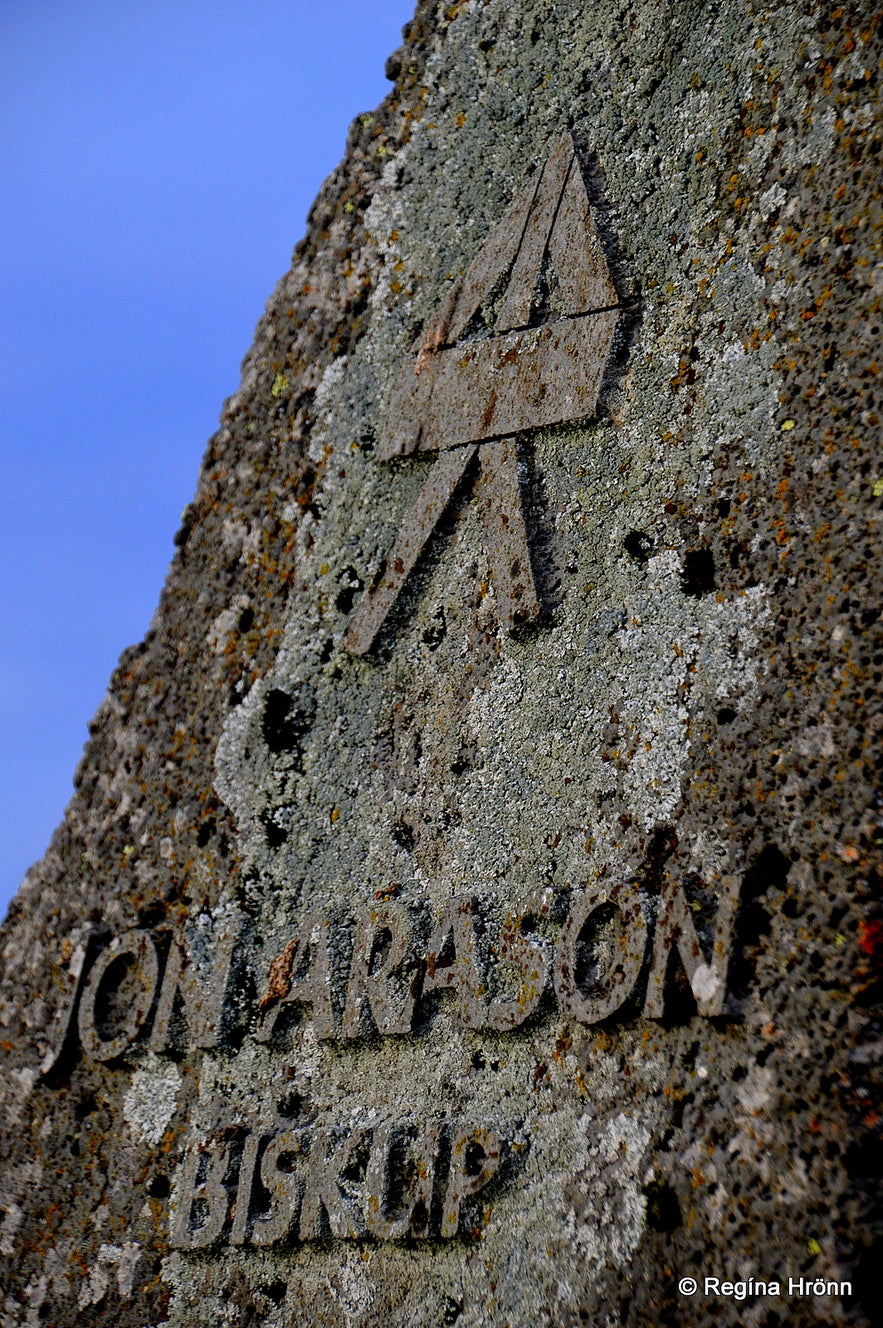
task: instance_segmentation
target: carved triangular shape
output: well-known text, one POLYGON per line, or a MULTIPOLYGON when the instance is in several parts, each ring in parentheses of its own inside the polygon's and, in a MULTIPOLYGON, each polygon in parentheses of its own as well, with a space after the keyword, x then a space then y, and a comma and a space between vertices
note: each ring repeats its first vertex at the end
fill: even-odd
POLYGON ((413 359, 405 363, 393 395, 377 455, 382 460, 419 451, 435 451, 592 415, 615 326, 617 298, 592 214, 573 141, 568 133, 509 207, 425 333, 413 359))

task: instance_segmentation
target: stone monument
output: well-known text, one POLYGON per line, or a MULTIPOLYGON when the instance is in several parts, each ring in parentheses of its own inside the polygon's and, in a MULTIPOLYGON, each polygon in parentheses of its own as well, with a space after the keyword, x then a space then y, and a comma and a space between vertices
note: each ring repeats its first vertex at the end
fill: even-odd
POLYGON ((880 1252, 879 980, 881 815, 871 776, 880 734, 879 534, 883 497, 875 371, 882 290, 875 87, 880 34, 868 5, 554 0, 422 0, 387 68, 394 91, 352 125, 343 162, 323 187, 208 447, 158 610, 145 641, 124 653, 94 722, 64 822, 21 888, 2 932, 1 1326, 331 1325, 335 1328, 871 1324, 880 1252))

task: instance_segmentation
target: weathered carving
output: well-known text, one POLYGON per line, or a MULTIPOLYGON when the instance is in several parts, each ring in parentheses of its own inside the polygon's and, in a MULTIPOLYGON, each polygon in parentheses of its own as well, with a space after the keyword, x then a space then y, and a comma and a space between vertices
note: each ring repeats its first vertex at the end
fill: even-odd
POLYGON ((185 929, 178 935, 133 930, 111 939, 93 932, 77 957, 77 971, 59 1027, 57 1045, 45 1056, 40 1073, 49 1075, 72 1040, 73 1029, 77 1031, 81 1047, 93 1060, 114 1061, 148 1033, 151 1050, 163 1055, 177 1050, 181 1039, 200 1049, 216 1047, 222 1039, 225 1011, 224 1004, 233 969, 238 932, 236 919, 229 919, 213 927, 210 942, 201 947, 205 952, 198 958, 185 929))
POLYGON ((590 417, 594 413, 619 314, 617 299, 594 223, 572 140, 567 134, 509 209, 425 333, 415 357, 405 362, 391 401, 377 455, 381 460, 422 452, 442 453, 405 520, 381 573, 355 613, 346 634, 346 646, 355 656, 368 653, 454 492, 476 458, 482 476, 484 536, 500 619, 510 627, 536 619, 540 612, 523 513, 515 436, 536 428, 590 417))
MULTIPOLYGON (((293 1164, 293 1159, 304 1152, 305 1142, 303 1132, 288 1129, 271 1138, 261 1159, 260 1174, 263 1186, 270 1193, 271 1207, 269 1213, 255 1221, 252 1233, 252 1242, 259 1246, 269 1246, 283 1242, 291 1236, 297 1219, 304 1186, 303 1176, 293 1164)), ((250 1194, 250 1188, 244 1196, 246 1211, 250 1194)))
POLYGON ((520 971, 521 980, 516 992, 498 994, 489 1004, 487 1012, 487 1025, 497 1031, 507 1031, 519 1027, 532 1015, 539 1005, 548 984, 551 959, 551 947, 547 938, 533 932, 531 925, 534 912, 541 917, 547 910, 541 896, 521 915, 506 913, 500 929, 499 956, 500 964, 510 964, 520 971))
POLYGON ((459 1230, 461 1209, 464 1199, 484 1188, 497 1173, 500 1161, 501 1141, 495 1132, 484 1129, 462 1128, 455 1131, 451 1143, 451 1157, 441 1223, 441 1236, 448 1238, 454 1237, 459 1230))
POLYGON ((228 1213, 229 1197, 224 1183, 230 1164, 230 1149, 226 1145, 217 1149, 192 1150, 185 1158, 178 1175, 178 1202, 173 1212, 170 1233, 170 1243, 173 1248, 202 1249, 211 1245, 221 1236, 228 1213), (201 1221, 193 1222, 194 1214, 201 1216, 201 1221))
POLYGON ((335 1037, 335 1015, 331 997, 330 966, 330 946, 331 922, 326 913, 317 909, 308 914, 295 938, 275 960, 269 988, 260 1003, 261 1019, 258 1040, 269 1040, 283 1004, 299 1003, 311 1005, 316 1035, 321 1038, 335 1037))
POLYGON ((326 1040, 354 1040, 377 1032, 383 1036, 409 1034, 433 1008, 432 998, 452 992, 452 1009, 461 1028, 495 1031, 517 1030, 531 1018, 551 984, 563 1015, 587 1026, 619 1017, 647 971, 647 988, 641 1011, 646 1018, 663 1018, 666 985, 674 959, 679 956, 699 1014, 710 1018, 725 1012, 727 971, 739 898, 740 878, 731 873, 722 877, 713 939, 706 957, 682 888, 667 880, 660 899, 650 899, 634 880, 577 892, 556 939, 548 934, 548 908, 538 895, 518 914, 507 913, 500 924, 482 914, 476 899, 452 899, 437 916, 429 940, 422 949, 406 905, 398 902, 363 909, 356 920, 353 944, 346 940, 350 923, 311 911, 297 935, 269 965, 267 990, 259 1002, 258 1041, 271 1040, 281 1010, 294 1003, 311 1007, 314 1032, 326 1040), (331 962, 331 949, 350 954, 349 966, 331 962), (301 977, 289 976, 306 955, 301 977), (343 1006, 339 1027, 335 1011, 343 1006))
POLYGON ((159 975, 159 959, 154 942, 146 932, 137 930, 113 939, 96 960, 85 981, 78 1007, 78 1029, 81 1044, 86 1053, 101 1062, 118 1058, 139 1035, 152 1008, 159 975), (133 969, 134 982, 126 1007, 120 1030, 105 1037, 99 1013, 99 1001, 109 998, 107 989, 118 985, 126 968, 133 969), (117 983, 104 981, 117 968, 117 983))
MULTIPOLYGON (((536 891, 519 913, 507 912, 498 923, 484 914, 476 898, 453 899, 442 909, 422 944, 415 916, 403 900, 385 900, 364 905, 351 920, 314 907, 269 966, 266 991, 258 1003, 257 1041, 271 1041, 281 1010, 302 1005, 317 1037, 329 1040, 411 1034, 433 1010, 431 998, 453 993, 452 1011, 462 1028, 492 1032, 519 1030, 537 1010, 551 985, 565 1017, 586 1025, 612 1019, 623 1010, 647 967, 643 1017, 662 1018, 669 970, 679 957, 701 1016, 717 1016, 725 1010, 727 970, 739 897, 738 877, 723 876, 711 944, 704 949, 683 888, 667 879, 657 900, 649 900, 634 881, 577 892, 557 937, 548 934, 553 922, 550 891, 536 891)), ((485 1126, 405 1121, 358 1127, 287 1128, 268 1136, 256 1131, 216 1144, 205 1142, 188 1153, 179 1171, 170 1231, 171 1246, 181 1250, 206 1250, 227 1236, 231 1245, 261 1248, 320 1239, 449 1239, 464 1231, 463 1207, 498 1175, 503 1150, 499 1135, 485 1126)), ((147 1033, 152 1051, 165 1055, 176 1050, 175 1017, 193 1046, 214 1047, 219 1041, 238 929, 227 924, 198 959, 185 935, 156 939, 143 929, 128 932, 102 945, 94 934, 78 962, 64 1028, 76 1027, 84 1052, 99 1062, 118 1058, 147 1033)))
POLYGON ((219 1241, 227 1229, 230 1244, 266 1248, 288 1242, 373 1237, 380 1240, 451 1238, 468 1233, 463 1224, 463 1205, 489 1185, 498 1174, 504 1145, 499 1134, 483 1126, 437 1120, 342 1129, 286 1130, 270 1136, 254 1132, 246 1135, 238 1168, 229 1144, 193 1147, 179 1167, 170 1236, 172 1248, 192 1251, 205 1249, 219 1241), (268 1196, 269 1210, 256 1213, 255 1176, 268 1196), (398 1210, 389 1212, 390 1195, 397 1195, 398 1210), (230 1192, 235 1184, 235 1200, 231 1206, 230 1192))
POLYGON ((656 926, 651 966, 648 980, 644 1011, 645 1017, 662 1018, 664 1014, 665 979, 672 958, 676 952, 683 965, 700 1014, 707 1016, 719 1015, 723 1011, 726 994, 726 981, 739 896, 739 882, 732 874, 723 878, 724 888, 719 900, 713 941, 709 958, 705 957, 691 916, 689 904, 682 890, 671 880, 666 882, 656 926))
MULTIPOLYGON (((722 878, 713 938, 705 954, 683 889, 669 879, 655 908, 633 881, 577 894, 556 940, 548 934, 548 904, 539 892, 519 913, 507 913, 499 923, 484 917, 475 899, 453 899, 437 916, 428 942, 420 943, 412 912, 399 900, 363 906, 353 921, 317 909, 309 911, 294 937, 269 964, 266 989, 259 1001, 255 1040, 271 1042, 283 1010, 304 1006, 316 1035, 323 1040, 358 1040, 367 1036, 407 1036, 432 1007, 430 998, 452 992, 454 1014, 461 1027, 501 1032, 518 1029, 534 1014, 551 984, 564 1015, 586 1025, 611 1019, 625 1006, 646 966, 647 983, 642 1012, 645 1018, 663 1018, 668 971, 679 957, 701 1016, 714 1017, 725 1011, 727 973, 739 896, 739 878, 730 873, 722 878), (493 940, 481 940, 490 923, 493 940)), ((182 937, 171 938, 163 968, 161 943, 139 929, 112 939, 85 964, 63 1022, 62 1047, 76 1027, 83 1050, 96 1061, 120 1058, 146 1034, 155 1054, 177 1052, 172 1016, 179 1010, 181 1031, 195 1048, 217 1047, 224 1025, 224 1001, 234 960, 236 928, 219 931, 208 958, 197 964, 182 937)), ((43 1072, 48 1074, 58 1059, 55 1051, 45 1059, 43 1072)))
POLYGON ((428 1234, 441 1132, 440 1123, 430 1121, 420 1128, 407 1123, 383 1125, 374 1132, 366 1179, 368 1197, 365 1207, 365 1220, 370 1234, 385 1240, 403 1239, 410 1235, 420 1237, 428 1234), (397 1170, 399 1176, 407 1174, 408 1179, 400 1196, 400 1205, 396 1214, 388 1211, 389 1195, 393 1187, 393 1175, 397 1170))
POLYGON ((422 990, 423 996, 439 991, 453 991, 457 994, 459 1019, 464 1028, 481 1028, 485 1019, 485 1004, 483 996, 486 989, 479 970, 473 900, 461 899, 451 903, 443 912, 427 949, 422 990))
POLYGON ((194 1045, 203 1049, 215 1048, 221 1040, 223 1023, 223 1004, 230 978, 237 936, 237 929, 233 926, 220 930, 215 937, 210 959, 204 958, 200 964, 190 952, 182 936, 172 937, 150 1037, 151 1048, 158 1053, 166 1052, 174 1043, 174 1018, 178 1007, 182 1011, 184 1025, 194 1045))
POLYGON ((416 964, 414 956, 415 943, 411 918, 407 910, 392 900, 381 905, 363 909, 358 919, 342 1024, 343 1038, 356 1039, 363 1035, 363 1023, 369 1011, 379 1033, 383 1035, 408 1033, 411 1029, 415 999, 413 980, 416 964), (385 941, 385 951, 378 952, 385 941))
POLYGON ((564 1013, 582 1023, 593 1024, 609 1018, 621 1008, 633 990, 643 966, 647 945, 646 902, 631 885, 624 884, 595 892, 587 892, 572 911, 561 933, 555 958, 555 990, 564 1013), (599 937, 597 923, 603 918, 607 924, 603 938, 599 937))

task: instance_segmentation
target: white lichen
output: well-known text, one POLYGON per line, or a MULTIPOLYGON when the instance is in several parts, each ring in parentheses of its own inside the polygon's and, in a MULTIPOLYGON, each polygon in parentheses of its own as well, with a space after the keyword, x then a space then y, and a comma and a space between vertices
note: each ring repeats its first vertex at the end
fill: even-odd
POLYGON ((123 1115, 130 1130, 138 1141, 154 1146, 160 1142, 177 1108, 177 1101, 181 1086, 181 1076, 176 1066, 149 1053, 134 1074, 123 1101, 123 1115))

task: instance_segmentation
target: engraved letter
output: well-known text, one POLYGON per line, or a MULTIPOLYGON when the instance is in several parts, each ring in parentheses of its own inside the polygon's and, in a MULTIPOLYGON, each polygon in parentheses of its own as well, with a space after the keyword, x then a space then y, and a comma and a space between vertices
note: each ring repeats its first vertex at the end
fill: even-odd
POLYGON ((262 1183, 271 1195, 271 1210, 268 1216, 257 1219, 253 1222, 252 1240, 255 1245, 265 1247, 287 1240, 293 1232, 304 1187, 303 1174, 294 1167, 294 1156, 303 1151, 304 1137, 301 1131, 288 1130, 280 1133, 270 1140, 262 1158, 260 1170, 262 1183))
POLYGON ((726 982, 735 918, 739 900, 740 880, 734 875, 725 875, 723 879, 723 893, 719 903, 710 963, 705 960, 686 897, 673 882, 668 881, 660 903, 644 1009, 645 1018, 663 1018, 665 1004, 665 981, 672 953, 676 949, 686 972, 699 1014, 708 1017, 722 1013, 726 995, 726 982))
POLYGON ((479 1127, 460 1127, 452 1134, 450 1167, 443 1208, 440 1234, 444 1238, 456 1237, 459 1227, 461 1205, 463 1199, 478 1192, 493 1178, 499 1167, 501 1147, 499 1136, 495 1133, 479 1127))
POLYGON ((249 1134, 245 1140, 240 1165, 232 1228, 230 1237, 232 1245, 242 1245, 246 1242, 248 1221, 250 1214, 252 1184, 261 1138, 260 1134, 249 1134))
POLYGON ((268 989, 260 1001, 261 1023, 255 1038, 259 1041, 270 1041, 276 1021, 283 1004, 298 1002, 312 1005, 314 1029, 318 1038, 329 1039, 335 1037, 334 1010, 331 991, 330 918, 318 908, 307 915, 297 935, 270 964, 268 976, 268 989))
POLYGON ((172 938, 150 1040, 151 1049, 161 1054, 169 1050, 173 1042, 172 1024, 176 1003, 180 999, 189 1036, 195 1046, 206 1049, 217 1046, 221 1035, 224 997, 226 993, 238 930, 232 925, 222 929, 222 924, 216 922, 213 951, 210 958, 200 965, 182 937, 172 938))
POLYGON ((64 996, 53 1018, 55 1029, 40 1066, 41 1077, 49 1075, 62 1057, 72 1041, 77 1025, 77 1008, 89 965, 99 946, 99 932, 91 923, 75 927, 63 944, 69 948, 70 957, 66 974, 60 979, 65 988, 64 996))
POLYGON ((563 1013, 583 1023, 592 1024, 608 1018, 624 1004, 637 982, 645 957, 647 941, 647 926, 642 899, 634 885, 624 883, 595 892, 589 891, 576 903, 561 932, 555 958, 555 988, 563 1013))
POLYGON ((363 1009, 367 1003, 380 1035, 405 1034, 411 1031, 414 1001, 406 970, 409 960, 413 960, 414 937, 410 917, 405 907, 388 902, 378 907, 365 907, 358 918, 342 1028, 343 1036, 348 1039, 358 1039, 363 1033, 363 1009), (385 953, 378 954, 379 943, 388 938, 385 953), (374 969, 371 962, 379 959, 374 969))
POLYGON ((423 983, 423 996, 434 990, 455 990, 459 997, 459 1016, 463 1027, 480 1028, 485 1024, 486 1012, 483 997, 485 989, 479 974, 476 955, 477 943, 473 901, 468 899, 454 901, 443 913, 429 945, 426 958, 426 972, 423 983))
POLYGON ((439 1127, 431 1122, 426 1127, 416 1157, 414 1153, 417 1141, 408 1138, 408 1127, 382 1126, 374 1131, 366 1178, 365 1220, 368 1231, 377 1238, 388 1240, 401 1239, 409 1235, 425 1237, 428 1233, 439 1138, 439 1127), (391 1191, 402 1189, 399 1210, 394 1215, 387 1212, 391 1191), (403 1173, 395 1186, 395 1160, 400 1162, 403 1173))
POLYGON ((109 1061, 120 1056, 141 1032, 152 1008, 159 972, 158 956, 153 942, 146 932, 138 930, 114 939, 98 957, 86 979, 79 1002, 78 1026, 81 1043, 85 1051, 96 1060, 109 1061), (112 982, 104 983, 104 979, 110 974, 116 978, 116 987, 124 980, 127 968, 133 968, 136 983, 134 992, 126 991, 125 1002, 126 1006, 118 1032, 114 1033, 104 1025, 111 1022, 111 1014, 103 1007, 105 1000, 110 1006, 112 982))
POLYGON ((229 1150, 224 1148, 217 1152, 205 1152, 195 1149, 190 1152, 178 1173, 176 1201, 170 1232, 170 1244, 172 1248, 191 1250, 207 1248, 221 1235, 228 1211, 229 1199, 224 1183, 229 1161, 229 1150), (192 1221, 195 1211, 203 1220, 194 1228, 192 1221), (207 1170, 201 1180, 200 1173, 207 1170))
POLYGON ((360 1169, 360 1153, 365 1153, 366 1129, 357 1129, 348 1135, 329 1153, 333 1140, 330 1130, 318 1130, 313 1140, 301 1210, 300 1235, 302 1240, 322 1238, 326 1234, 322 1215, 324 1210, 331 1235, 335 1237, 356 1239, 366 1234, 364 1220, 353 1198, 353 1184, 359 1184, 357 1173, 360 1169))
MULTIPOLYGON (((536 1009, 546 988, 550 966, 547 948, 543 940, 530 938, 526 931, 526 925, 533 909, 526 909, 522 915, 517 917, 507 912, 501 927, 499 953, 501 961, 520 969, 523 976, 515 996, 498 996, 491 1002, 488 1013, 487 1025, 496 1031, 506 1031, 520 1026, 536 1009)), ((541 899, 536 904, 536 912, 541 910, 541 899)))

